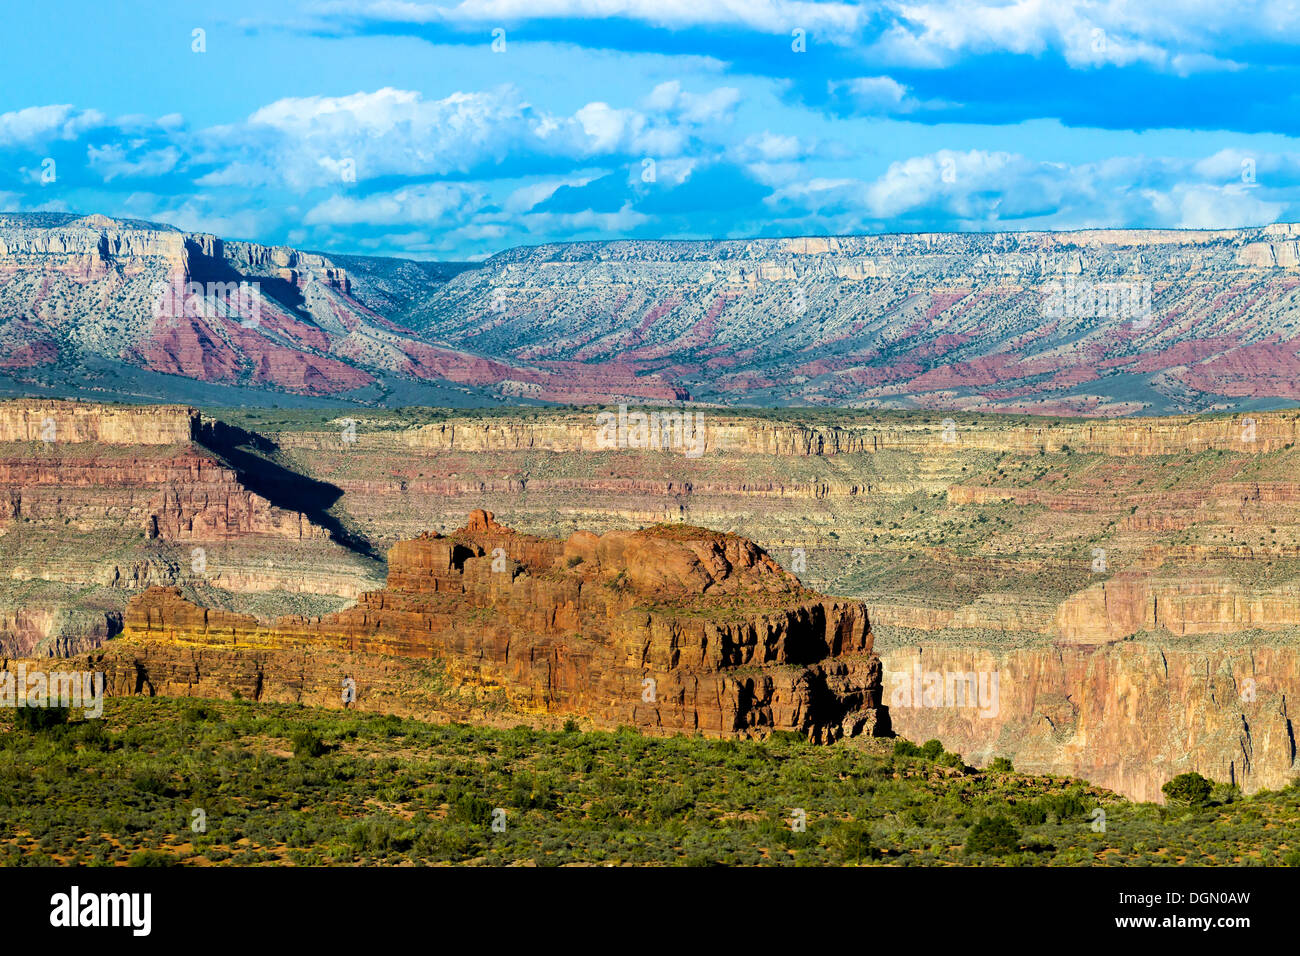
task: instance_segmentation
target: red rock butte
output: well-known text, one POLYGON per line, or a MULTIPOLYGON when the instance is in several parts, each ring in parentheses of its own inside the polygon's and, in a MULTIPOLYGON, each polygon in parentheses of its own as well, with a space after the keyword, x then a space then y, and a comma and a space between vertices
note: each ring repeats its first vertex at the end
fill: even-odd
MULTIPOLYGON (((123 643, 150 645, 155 668, 159 647, 212 647, 261 655, 280 649, 324 648, 355 654, 438 660, 461 683, 500 689, 519 711, 583 716, 599 727, 630 725, 652 733, 699 732, 712 736, 762 736, 773 730, 790 730, 824 743, 846 736, 888 733, 881 701, 881 669, 864 604, 827 598, 806 588, 759 547, 743 537, 682 525, 661 525, 636 531, 576 532, 565 541, 516 533, 481 509, 472 513, 465 527, 447 536, 429 532, 391 548, 386 588, 362 594, 356 606, 318 618, 284 617, 269 625, 253 617, 201 607, 185 599, 178 588, 152 587, 131 600, 126 613, 123 643)), ((136 659, 133 691, 153 682, 138 675, 147 662, 136 659)))

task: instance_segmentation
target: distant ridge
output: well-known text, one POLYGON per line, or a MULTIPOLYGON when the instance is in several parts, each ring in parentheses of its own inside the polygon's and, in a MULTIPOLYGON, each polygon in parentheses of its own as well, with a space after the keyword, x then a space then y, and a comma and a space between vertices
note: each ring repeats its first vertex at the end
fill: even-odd
POLYGON ((529 403, 599 403, 910 408, 1091 416, 1261 409, 1300 403, 1300 225, 1284 224, 1233 230, 1081 230, 1072 232, 938 233, 705 241, 643 240, 550 244, 506 250, 481 263, 448 263, 308 252, 185 232, 163 224, 66 213, 0 213, 0 395, 70 396, 215 404, 486 405, 529 403), (194 299, 192 284, 251 290, 234 311, 194 299), (182 290, 160 311, 159 289, 182 290))

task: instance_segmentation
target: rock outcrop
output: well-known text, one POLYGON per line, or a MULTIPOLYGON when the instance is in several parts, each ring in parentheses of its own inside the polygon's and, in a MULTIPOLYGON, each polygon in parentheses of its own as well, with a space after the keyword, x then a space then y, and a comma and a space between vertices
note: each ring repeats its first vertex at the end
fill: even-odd
MULTIPOLYGON (((760 735, 783 728, 819 741, 883 732, 879 660, 873 653, 867 609, 859 602, 831 600, 809 591, 758 547, 744 538, 679 525, 597 535, 579 531, 564 541, 514 533, 480 510, 461 531, 448 536, 433 533, 398 543, 390 553, 388 587, 362 595, 355 607, 318 618, 287 617, 265 625, 252 616, 201 608, 172 588, 151 588, 130 601, 122 639, 127 644, 267 652, 319 647, 341 652, 439 660, 458 681, 497 689, 521 712, 580 715, 605 728, 626 724, 652 732, 700 732, 711 736, 760 735)), ((133 673, 151 666, 133 657, 116 665, 133 673)), ((152 687, 170 683, 145 675, 152 687)))
POLYGON ((0 402, 0 443, 23 442, 40 442, 50 447, 66 443, 99 443, 111 445, 168 445, 188 442, 198 437, 200 422, 198 410, 184 406, 137 405, 127 406, 56 400, 18 399, 0 402))
POLYGON ((980 766, 996 756, 1010 757, 1018 770, 1074 775, 1137 800, 1163 801, 1161 785, 1178 774, 1195 771, 1217 781, 1236 783, 1246 792, 1285 787, 1300 775, 1292 704, 1300 690, 1300 655, 1292 642, 1258 637, 1251 641, 1173 641, 1149 637, 1097 646, 984 647, 947 642, 893 643, 881 651, 885 672, 885 701, 895 732, 915 741, 936 738, 980 766), (941 681, 969 674, 997 689, 985 706, 947 699, 939 692, 926 699, 926 675, 937 675, 941 681))

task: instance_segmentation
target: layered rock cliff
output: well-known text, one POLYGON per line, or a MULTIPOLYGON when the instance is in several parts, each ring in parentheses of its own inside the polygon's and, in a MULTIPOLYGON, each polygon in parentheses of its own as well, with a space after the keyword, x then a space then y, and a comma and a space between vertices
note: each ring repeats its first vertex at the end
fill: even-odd
POLYGON ((885 671, 885 700, 895 732, 914 740, 938 738, 977 765, 998 756, 1010 757, 1019 771, 1073 774, 1137 800, 1163 801, 1162 784, 1180 773, 1195 771, 1215 780, 1236 783, 1246 792, 1287 787, 1300 773, 1292 707, 1300 691, 1300 655, 1294 638, 1279 640, 1257 635, 1250 640, 1180 641, 1152 636, 1103 645, 1005 648, 938 641, 901 631, 881 650, 885 671), (969 687, 973 676, 975 691, 969 703, 961 693, 947 694, 947 684, 969 687), (980 686, 996 690, 980 701, 980 686))
POLYGON ((1297 338, 1288 317, 1300 293, 1294 225, 1209 231, 1128 230, 1045 233, 914 234, 693 242, 626 241, 546 245, 510 250, 434 289, 409 314, 414 325, 437 339, 521 362, 606 367, 614 362, 657 375, 685 389, 699 402, 953 409, 1098 416, 1184 411, 1249 404, 1249 398, 1296 399, 1297 338))
POLYGON ((41 442, 51 447, 67 443, 101 443, 111 445, 170 445, 190 442, 198 437, 200 417, 196 409, 183 406, 129 406, 52 400, 18 399, 0 402, 0 443, 41 442))
POLYGON ((180 407, 118 407, 76 402, 23 400, 0 403, 0 654, 72 653, 96 645, 120 630, 122 613, 130 592, 154 584, 173 584, 210 591, 291 595, 337 607, 373 583, 371 561, 338 541, 325 513, 306 514, 308 493, 317 487, 300 475, 274 481, 276 466, 217 440, 218 430, 201 422, 195 409, 180 407))
MULTIPOLYGON (((266 651, 318 646, 344 652, 439 660, 459 681, 500 690, 519 711, 584 716, 598 726, 632 725, 653 732, 701 732, 711 736, 761 735, 775 729, 793 730, 820 742, 884 730, 879 697, 880 670, 864 605, 832 600, 808 591, 750 540, 679 525, 601 535, 579 532, 562 541, 514 533, 480 510, 454 535, 431 534, 397 544, 390 554, 388 588, 362 595, 355 607, 314 619, 288 617, 266 625, 251 616, 214 611, 186 601, 176 589, 152 588, 130 601, 122 641, 130 643, 266 651)), ((137 674, 149 664, 134 657, 112 666, 137 674)), ((147 674, 143 677, 156 690, 177 683, 147 674)))

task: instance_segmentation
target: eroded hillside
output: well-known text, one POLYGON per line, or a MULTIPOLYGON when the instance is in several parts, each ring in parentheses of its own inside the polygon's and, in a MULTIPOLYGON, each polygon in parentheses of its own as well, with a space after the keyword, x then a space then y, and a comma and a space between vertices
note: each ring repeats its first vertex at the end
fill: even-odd
POLYGON ((1237 230, 1111 230, 1052 233, 915 234, 758 240, 573 243, 507 250, 477 266, 351 256, 332 258, 284 246, 263 246, 146 222, 49 213, 0 215, 0 393, 159 400, 211 405, 470 406, 684 400, 713 405, 916 408, 1101 416, 1283 407, 1299 401, 1300 226, 1284 224, 1237 230))

